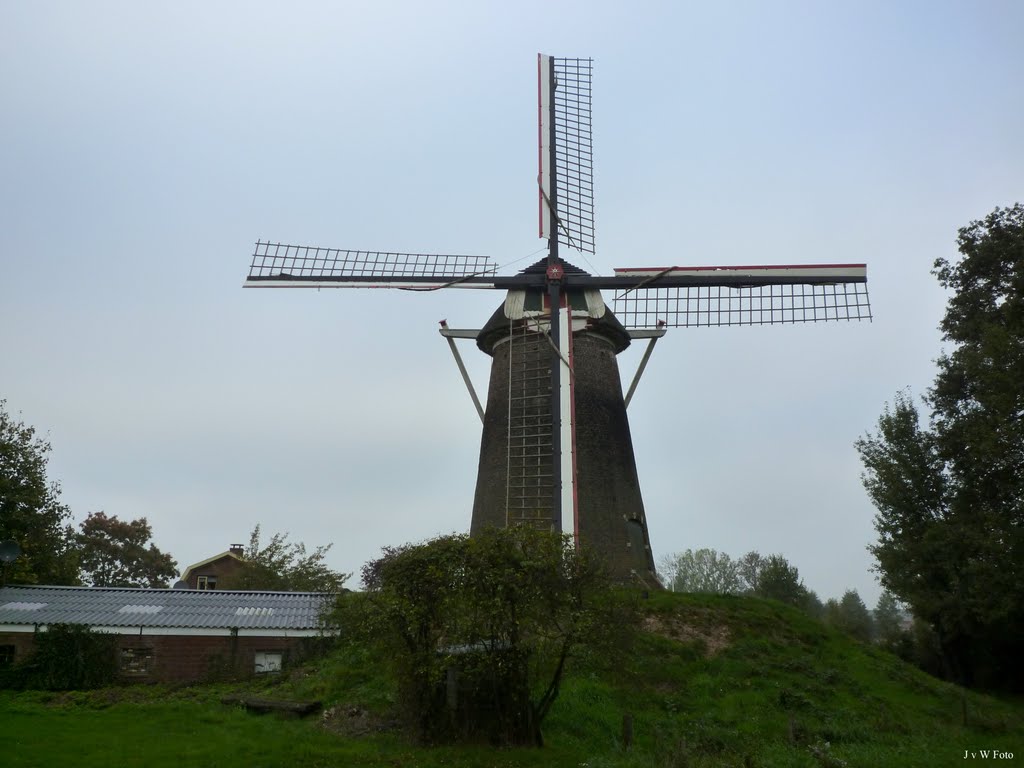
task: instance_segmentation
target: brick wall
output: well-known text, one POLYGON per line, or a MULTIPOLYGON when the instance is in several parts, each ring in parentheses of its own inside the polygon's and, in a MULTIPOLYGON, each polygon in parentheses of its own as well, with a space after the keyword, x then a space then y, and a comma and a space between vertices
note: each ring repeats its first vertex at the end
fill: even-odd
MULTIPOLYGON (((257 637, 231 637, 226 630, 224 636, 189 636, 119 635, 118 652, 120 659, 123 649, 151 650, 147 672, 125 673, 123 677, 125 681, 187 683, 253 675, 255 670, 255 653, 260 652, 281 652, 285 663, 302 657, 308 650, 309 638, 257 637)), ((15 664, 28 658, 34 643, 34 633, 0 633, 0 645, 15 645, 15 664)))
POLYGON ((189 574, 188 585, 190 589, 198 589, 198 576, 213 576, 217 578, 217 584, 216 589, 220 590, 234 588, 232 585, 243 565, 237 558, 229 555, 224 556, 200 568, 194 570, 189 574))
MULTIPOLYGON (((656 587, 654 562, 616 357, 619 340, 609 312, 603 322, 573 336, 575 383, 577 494, 580 538, 604 558, 614 579, 631 584, 636 573, 648 586, 656 587)), ((472 536, 489 527, 505 527, 508 462, 510 343, 494 347, 487 407, 485 413, 471 529, 472 536)), ((550 345, 538 334, 532 334, 539 359, 550 365, 550 345)), ((551 389, 548 380, 538 379, 536 394, 546 414, 549 409, 546 398, 551 389)), ((518 501, 516 488, 509 488, 509 506, 514 508, 518 501)), ((514 389, 519 371, 515 367, 511 374, 514 389)))

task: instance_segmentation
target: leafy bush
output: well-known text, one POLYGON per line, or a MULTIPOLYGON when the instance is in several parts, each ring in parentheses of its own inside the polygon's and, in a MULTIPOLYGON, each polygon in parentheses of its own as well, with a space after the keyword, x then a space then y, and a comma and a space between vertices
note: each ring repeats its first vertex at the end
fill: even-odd
POLYGON ((113 635, 91 631, 88 626, 73 624, 53 624, 45 631, 37 631, 35 635, 35 651, 23 664, 11 671, 9 678, 12 687, 52 690, 71 690, 103 687, 114 682, 118 673, 117 638, 113 635))
POLYGON ((385 549, 384 556, 364 566, 363 580, 368 592, 363 600, 342 599, 341 611, 357 611, 337 622, 342 626, 361 627, 392 661, 400 691, 401 714, 414 738, 422 742, 481 741, 499 744, 542 744, 541 725, 558 695, 567 663, 577 652, 594 650, 605 638, 625 632, 633 624, 619 615, 619 603, 612 598, 611 582, 598 565, 563 536, 524 528, 493 529, 478 536, 445 536, 423 544, 385 549))

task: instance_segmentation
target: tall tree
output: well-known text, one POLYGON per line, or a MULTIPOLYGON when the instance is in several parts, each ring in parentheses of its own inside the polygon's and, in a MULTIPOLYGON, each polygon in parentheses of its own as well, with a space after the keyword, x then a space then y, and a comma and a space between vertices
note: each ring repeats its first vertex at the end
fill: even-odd
POLYGON ((6 411, 6 401, 0 400, 0 540, 14 540, 20 546, 21 554, 10 569, 7 577, 8 583, 73 584, 77 582, 77 571, 73 546, 73 530, 68 523, 71 515, 69 508, 60 501, 60 484, 47 478, 48 455, 51 449, 49 442, 37 436, 34 428, 10 417, 6 411))
POLYGON ((741 557, 737 562, 737 566, 742 584, 742 591, 751 594, 756 594, 759 588, 760 576, 761 570, 764 564, 765 559, 758 551, 750 551, 741 557))
POLYGON ((952 292, 940 327, 950 348, 938 358, 938 374, 924 401, 931 409, 929 426, 922 427, 909 395, 902 395, 880 417, 877 431, 856 443, 865 467, 864 484, 878 512, 875 523, 880 537, 873 549, 883 584, 935 630, 949 673, 965 683, 1024 685, 1015 639, 1024 634, 1024 205, 997 210, 959 230, 957 242, 961 257, 956 263, 938 258, 933 271, 942 286, 952 292))
POLYGON ((878 539, 869 549, 875 558, 883 587, 912 607, 917 615, 935 618, 948 611, 954 611, 955 591, 948 587, 955 575, 946 556, 952 548, 953 528, 946 524, 949 519, 947 478, 944 463, 938 453, 935 435, 921 426, 918 411, 908 393, 900 392, 891 406, 887 404, 878 422, 876 434, 857 441, 856 445, 865 468, 863 484, 877 511, 874 521, 878 539))
POLYGON ((667 577, 668 587, 674 591, 682 592, 721 594, 738 594, 743 590, 738 564, 727 554, 711 549, 703 548, 696 550, 690 549, 667 557, 662 564, 662 570, 667 577))
POLYGON ((229 578, 224 579, 222 587, 226 589, 336 593, 341 591, 344 583, 351 574, 335 571, 326 564, 326 556, 333 544, 320 545, 308 553, 305 544, 288 542, 288 533, 275 533, 266 544, 261 542, 261 527, 257 524, 250 536, 250 541, 245 550, 240 570, 229 578))
POLYGON ((89 585, 99 587, 129 587, 166 588, 177 573, 177 565, 170 555, 163 553, 150 542, 153 533, 145 517, 125 522, 101 512, 89 514, 81 524, 76 539, 78 545, 82 580, 89 585))

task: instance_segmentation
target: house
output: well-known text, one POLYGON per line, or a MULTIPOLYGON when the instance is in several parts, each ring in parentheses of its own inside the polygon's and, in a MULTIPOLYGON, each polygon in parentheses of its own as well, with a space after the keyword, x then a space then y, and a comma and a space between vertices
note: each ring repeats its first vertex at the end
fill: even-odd
POLYGON ((252 592, 167 589, 31 586, 8 586, 0 589, 0 664, 16 663, 28 657, 34 647, 35 633, 57 623, 79 624, 117 636, 117 651, 122 679, 143 682, 197 682, 227 675, 247 675, 278 671, 286 661, 305 655, 319 638, 336 632, 322 623, 322 613, 333 605, 333 595, 321 593, 252 592))
POLYGON ((202 590, 214 590, 232 586, 232 582, 239 572, 244 561, 243 556, 244 550, 242 544, 232 544, 228 550, 202 561, 189 566, 184 570, 181 580, 187 584, 189 589, 202 590))

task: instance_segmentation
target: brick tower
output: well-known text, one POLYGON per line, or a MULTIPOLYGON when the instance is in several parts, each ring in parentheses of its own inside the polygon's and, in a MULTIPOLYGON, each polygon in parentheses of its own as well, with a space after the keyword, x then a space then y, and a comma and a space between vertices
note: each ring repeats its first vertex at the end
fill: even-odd
MULTIPOLYGON (((601 555, 616 580, 655 585, 655 570, 616 356, 630 345, 630 335, 604 303, 599 290, 584 289, 567 291, 572 321, 571 343, 562 354, 562 364, 570 367, 575 457, 575 532, 580 543, 601 555)), ((551 386, 553 358, 544 289, 512 290, 477 336, 477 347, 493 358, 485 415, 471 528, 473 535, 490 526, 529 525, 544 530, 558 530, 553 479, 551 386)), ((541 261, 521 274, 543 273, 548 262, 541 261)), ((587 274, 562 261, 567 276, 587 274)))

